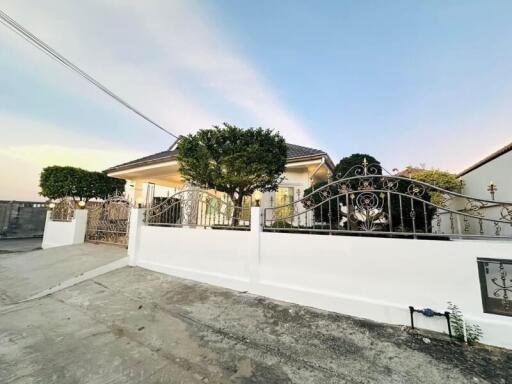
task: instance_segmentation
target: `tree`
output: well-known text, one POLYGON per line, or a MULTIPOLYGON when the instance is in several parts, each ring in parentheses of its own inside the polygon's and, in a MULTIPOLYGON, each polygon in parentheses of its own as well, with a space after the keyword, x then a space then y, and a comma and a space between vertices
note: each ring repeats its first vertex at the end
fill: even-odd
POLYGON ((382 174, 382 169, 379 161, 370 155, 366 154, 355 153, 347 157, 342 158, 339 162, 335 167, 334 172, 334 178, 339 179, 347 177, 355 176, 354 172, 356 168, 355 167, 361 166, 365 160, 369 166, 374 166, 369 168, 370 172, 371 171, 375 170, 376 174, 382 174), (350 171, 349 175, 347 173, 350 171))
POLYGON ((237 207, 242 206, 243 198, 251 195, 257 190, 262 192, 269 191, 275 191, 282 180, 282 175, 285 170, 287 155, 287 147, 284 138, 278 133, 268 129, 259 128, 242 129, 231 124, 224 123, 222 127, 216 126, 211 129, 204 129, 181 138, 178 144, 178 160, 180 164, 180 172, 184 179, 196 185, 226 193, 237 207))
MULTIPOLYGON (((459 178, 454 174, 448 172, 435 169, 420 169, 411 167, 410 177, 415 180, 438 187, 445 190, 455 192, 461 192, 463 184, 459 178)), ((436 205, 442 205, 443 197, 441 193, 437 192, 431 192, 429 196, 432 203, 436 205)))
POLYGON ((433 185, 446 190, 456 192, 460 192, 462 185, 460 181, 456 175, 448 172, 434 169, 426 170, 428 169, 423 169, 419 170, 416 170, 411 173, 411 178, 428 184, 433 185))
MULTIPOLYGON (((340 194, 338 190, 339 184, 330 184, 324 181, 315 184, 311 187, 304 190, 304 196, 311 195, 307 198, 312 205, 320 205, 314 209, 314 216, 316 221, 323 222, 330 222, 336 226, 341 220, 341 213, 337 205, 338 199, 341 205, 345 205, 345 198, 336 199, 330 204, 320 204, 325 198, 321 191, 327 192, 331 196, 336 196, 340 194), (314 193, 312 192, 319 190, 321 192, 314 193)), ((352 177, 358 175, 355 170, 360 170, 365 160, 369 167, 367 171, 371 174, 382 174, 382 169, 379 161, 373 156, 366 154, 355 153, 347 157, 342 158, 335 167, 334 172, 334 179, 339 179, 352 177)))
POLYGON ((125 180, 112 178, 100 172, 92 172, 79 168, 67 166, 50 166, 43 169, 40 176, 40 181, 41 195, 50 199, 57 199, 70 197, 74 200, 87 201, 93 198, 97 198, 104 199, 113 194, 124 190, 125 180))

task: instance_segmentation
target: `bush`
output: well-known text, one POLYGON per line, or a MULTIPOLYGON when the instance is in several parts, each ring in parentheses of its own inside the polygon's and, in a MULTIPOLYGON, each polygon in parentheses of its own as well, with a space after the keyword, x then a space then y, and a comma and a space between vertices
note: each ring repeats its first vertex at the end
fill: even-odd
POLYGON ((50 199, 59 199, 67 197, 73 198, 74 200, 87 201, 94 198, 104 199, 111 195, 124 191, 125 180, 112 178, 100 172, 92 172, 79 168, 67 166, 51 166, 43 169, 40 176, 40 186, 41 190, 40 195, 50 199))
POLYGON ((475 324, 471 325, 464 320, 462 313, 458 307, 458 306, 448 301, 448 309, 450 313, 450 321, 453 334, 457 340, 462 341, 466 341, 470 345, 477 343, 483 335, 481 328, 475 324), (464 326, 466 331, 466 337, 464 337, 464 326))

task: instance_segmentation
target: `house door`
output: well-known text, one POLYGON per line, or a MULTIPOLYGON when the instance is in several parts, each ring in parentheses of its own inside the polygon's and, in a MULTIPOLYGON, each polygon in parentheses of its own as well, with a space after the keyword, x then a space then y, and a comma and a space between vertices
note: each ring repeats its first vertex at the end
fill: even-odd
POLYGON ((128 242, 128 236, 129 222, 131 203, 123 196, 116 196, 110 198, 103 202, 93 204, 88 213, 88 218, 86 234, 86 241, 97 243, 106 243, 127 246, 128 242))

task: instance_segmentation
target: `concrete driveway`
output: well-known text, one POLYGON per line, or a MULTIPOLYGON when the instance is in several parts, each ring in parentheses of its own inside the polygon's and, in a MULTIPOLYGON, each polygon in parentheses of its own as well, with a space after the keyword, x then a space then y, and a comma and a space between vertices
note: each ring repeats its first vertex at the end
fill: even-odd
POLYGON ((484 347, 468 347, 436 335, 420 335, 409 330, 274 301, 248 294, 232 291, 135 268, 125 267, 44 297, 0 309, 0 383, 124 384, 183 383, 408 383, 510 383, 512 376, 512 352, 484 347))
POLYGON ((27 252, 39 249, 41 248, 42 238, 31 238, 1 239, 0 237, 0 258, 4 254, 8 254, 18 252, 27 252))
POLYGON ((29 252, 4 254, 0 259, 0 305, 12 304, 29 298, 73 279, 78 278, 86 273, 126 257, 126 249, 112 246, 85 243, 80 245, 67 246, 29 252))

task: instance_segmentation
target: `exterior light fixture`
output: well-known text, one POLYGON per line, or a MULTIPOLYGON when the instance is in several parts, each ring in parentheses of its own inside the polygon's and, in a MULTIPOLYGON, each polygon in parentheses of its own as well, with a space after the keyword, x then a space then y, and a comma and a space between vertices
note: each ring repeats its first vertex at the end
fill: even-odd
POLYGON ((55 207, 55 203, 51 202, 48 206, 49 209, 54 209, 55 207))
POLYGON ((253 195, 253 198, 255 202, 255 206, 258 207, 260 206, 261 198, 262 200, 262 195, 261 191, 255 191, 253 195))
POLYGON ((492 181, 490 181, 490 183, 487 189, 487 190, 491 195, 492 200, 495 200, 495 194, 498 189, 497 188, 496 184, 492 181))
POLYGON ((79 201, 78 204, 78 205, 80 209, 84 209, 86 205, 87 204, 83 201, 79 201))

